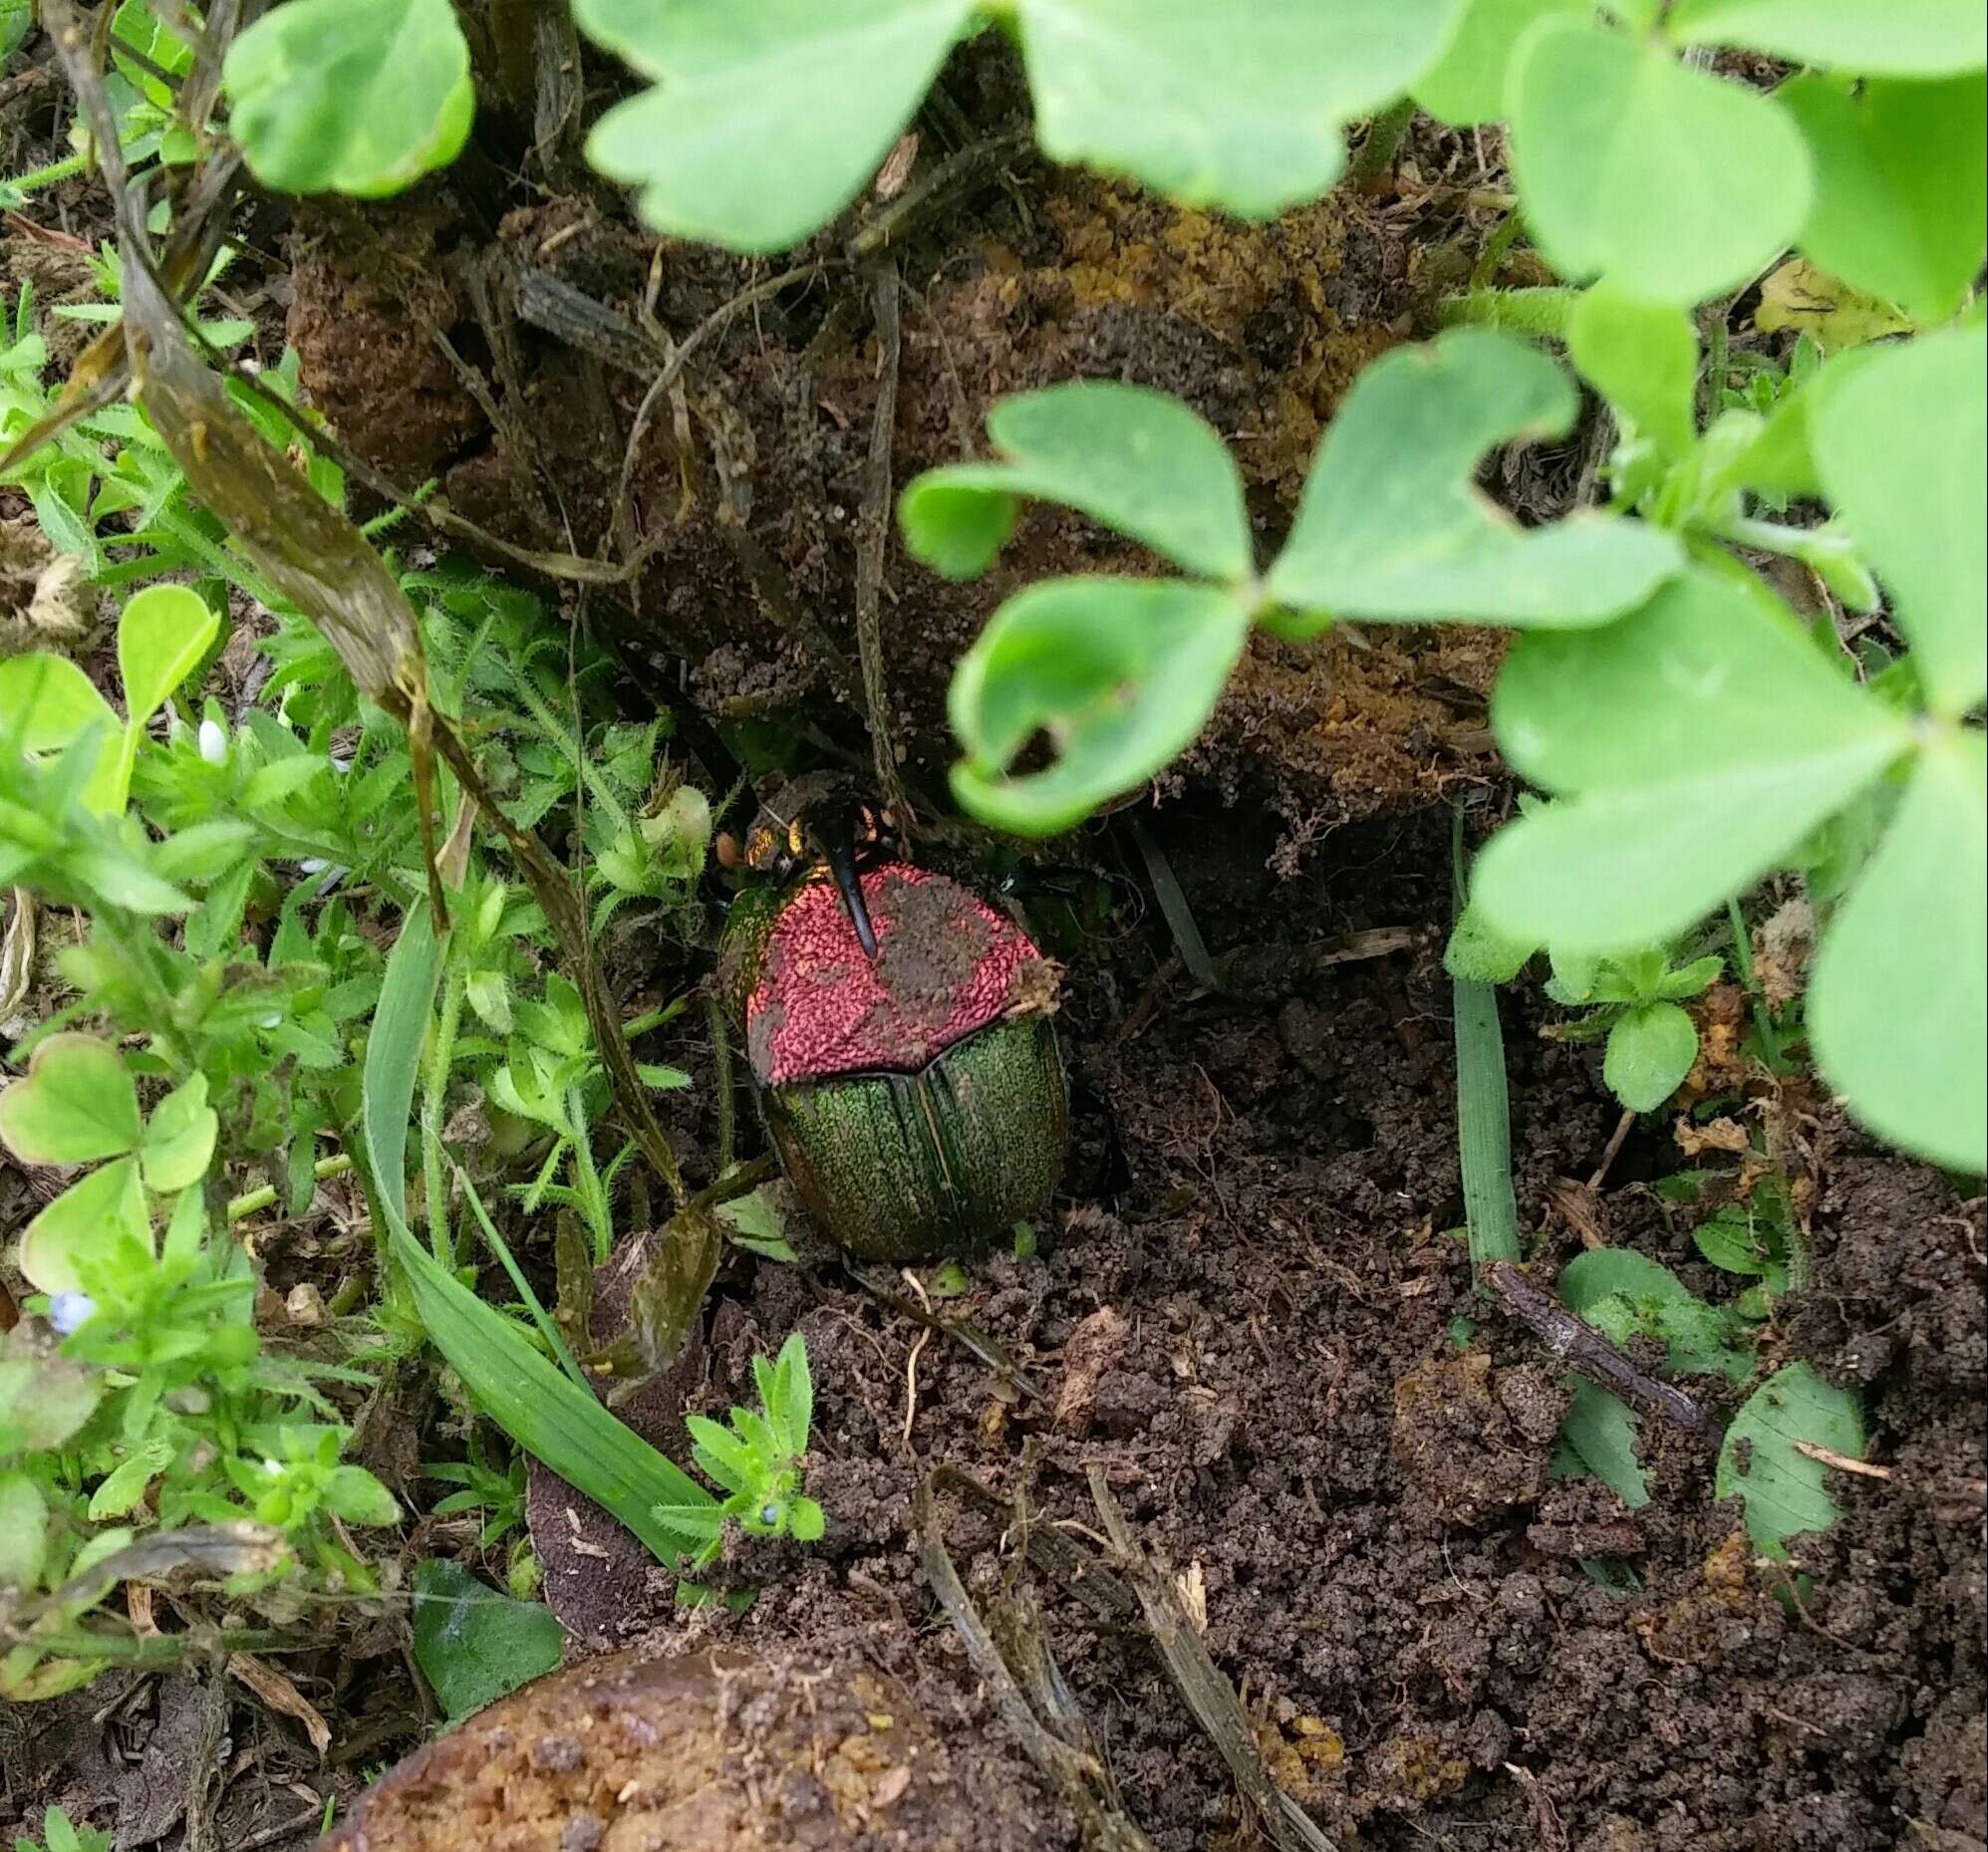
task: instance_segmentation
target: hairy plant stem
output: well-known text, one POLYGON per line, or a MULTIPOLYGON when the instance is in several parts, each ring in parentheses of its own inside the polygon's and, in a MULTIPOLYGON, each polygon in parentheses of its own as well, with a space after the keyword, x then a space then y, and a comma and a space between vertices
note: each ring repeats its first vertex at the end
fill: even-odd
MULTIPOLYGON (((226 1206, 226 1219, 231 1224, 275 1205, 279 1198, 279 1192, 275 1186, 265 1185, 230 1198, 226 1206)), ((354 1162, 348 1154, 337 1153, 317 1161, 313 1168, 313 1178, 320 1183, 348 1174, 354 1170, 354 1162)))
POLYGON ((430 1249, 445 1267, 454 1265, 448 1206, 448 1185, 441 1139, 446 1088, 460 1026, 467 979, 457 958, 449 957, 444 971, 441 1004, 434 1022, 424 1079, 421 1121, 425 1192, 430 1249))
POLYGON ((1411 98, 1405 97, 1371 120, 1365 136, 1352 162, 1348 177, 1356 188, 1369 186, 1383 177, 1391 167, 1403 136, 1417 114, 1417 107, 1411 98))

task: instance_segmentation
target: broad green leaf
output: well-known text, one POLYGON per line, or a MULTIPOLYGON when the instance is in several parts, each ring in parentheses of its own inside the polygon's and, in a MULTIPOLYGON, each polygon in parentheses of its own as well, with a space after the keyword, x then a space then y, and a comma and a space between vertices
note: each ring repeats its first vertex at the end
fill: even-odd
POLYGON ((256 177, 277 190, 299 193, 337 191, 368 198, 395 193, 455 158, 467 138, 475 105, 468 48, 449 0, 288 0, 238 35, 227 53, 223 80, 232 105, 228 124, 256 177))
POLYGON ((994 827, 1027 835, 1049 835, 1070 827, 1101 803, 1139 786, 1189 745, 1204 726, 1245 645, 1251 624, 1247 605, 1217 587, 1111 578, 1066 578, 1034 585, 1003 605, 956 669, 948 701, 952 723, 968 754, 952 773, 953 789, 966 809, 994 827), (1013 762, 1039 729, 1049 734, 1058 755, 1046 769, 1014 772, 1013 762))
POLYGON ((1894 1145, 1973 1176, 1988 1171, 1988 1098, 1983 1058, 1988 1032, 1988 760, 1981 734, 1945 736, 1926 745, 1886 837, 1828 927, 1814 970, 1805 1013, 1819 1062, 1830 1083, 1844 1094, 1855 1116, 1894 1145))
POLYGON ((123 0, 116 10, 111 29, 111 51, 116 68, 151 106, 169 112, 175 100, 175 87, 165 79, 181 77, 193 63, 192 47, 166 24, 149 0, 123 0), (121 50, 124 46, 143 56, 147 64, 142 65, 121 50))
POLYGON ((1846 680, 1782 607, 1734 582, 1694 571, 1659 593, 1645 609, 1602 632, 1525 637, 1509 658, 1492 701, 1495 730, 1514 769, 1562 798, 1506 826, 1479 855, 1474 893, 1492 926, 1513 938, 1533 937, 1568 952, 1618 951, 1682 933, 1719 903, 1750 888, 1912 743, 1909 722, 1846 680))
POLYGON ((0 1092, 0 1140, 15 1157, 27 1163, 67 1165, 91 1162, 131 1152, 140 1142, 140 1116, 135 1083, 116 1049, 91 1035, 65 1032, 48 1038, 35 1049, 26 1075, 0 1092))
POLYGON ((1632 1510, 1647 1504, 1649 1495, 1636 1454, 1637 1424, 1635 1415, 1619 1397, 1579 1375, 1571 1376, 1572 1401, 1562 1423, 1560 1434, 1587 1468, 1632 1510))
POLYGON ((24 40, 34 21, 34 0, 0 0, 0 68, 4 68, 5 63, 24 40))
POLYGON ((37 1355, 0 1355, 0 1460, 26 1453, 55 1451, 69 1441, 90 1417, 104 1392, 102 1376, 59 1358, 37 1355))
POLYGON ((1836 68, 1864 75, 1941 76, 1980 70, 1988 60, 1988 34, 1979 0, 1680 0, 1669 15, 1669 31, 1679 43, 1742 47, 1765 52, 1794 63, 1836 68))
POLYGON ((1797 1442, 1820 1447, 1853 1459, 1861 1457, 1864 1442, 1860 1413, 1854 1396, 1826 1382, 1807 1361, 1777 1371, 1736 1413, 1726 1431, 1715 1473, 1715 1492, 1720 1498, 1737 1495, 1744 1500, 1748 1534, 1755 1547, 1774 1560, 1787 1560, 1785 1541, 1790 1536, 1826 1530, 1841 1515, 1826 1488, 1827 1465, 1797 1451, 1797 1442))
POLYGON ((27 1590, 37 1586, 46 1557, 50 1515, 45 1498, 36 1482, 22 1471, 0 1471, 0 1590, 27 1590))
POLYGON ((1412 622, 1443 620, 1572 627, 1598 624, 1636 606, 1682 563, 1676 541, 1651 527, 1587 513, 1527 533, 1482 496, 1472 482, 1478 461, 1492 447, 1515 438, 1563 433, 1573 422, 1578 397, 1566 374, 1545 354, 1513 337, 1490 329, 1462 328, 1422 347, 1398 349, 1365 370, 1326 430, 1286 545, 1268 576, 1267 589, 1277 603, 1307 616, 1412 622))
POLYGON ((1802 129, 1817 176, 1814 203, 1799 241, 1804 252, 1826 271, 1902 308, 1921 323, 1944 320, 1963 304, 1988 247, 1988 89, 1977 75, 1931 82, 1872 79, 1854 99, 1836 80, 1804 75, 1781 87, 1777 98, 1802 129))
POLYGON ((33 754, 56 752, 70 744, 94 724, 108 730, 122 725, 114 709, 79 665, 50 652, 32 652, 0 660, 0 739, 11 740, 19 750, 33 754))
POLYGON ((1809 209, 1810 179, 1807 151, 1793 123, 1771 100, 1739 84, 1685 68, 1660 45, 1575 21, 1549 19, 1530 30, 1515 56, 1511 88, 1513 164, 1527 223, 1551 264, 1570 282, 1603 275, 1636 298, 1688 306, 1748 282, 1796 238, 1809 209))
POLYGON ((126 1516, 140 1503, 150 1483, 172 1460, 174 1450, 170 1440, 157 1439, 147 1443, 120 1462, 98 1485, 89 1502, 88 1515, 94 1523, 126 1516))
POLYGON ((565 1636, 559 1621, 545 1604, 521 1601, 486 1586, 450 1558, 427 1558, 415 1567, 412 1590, 412 1629, 415 1654, 449 1719, 463 1719, 560 1664, 565 1636))
POLYGON ((1622 1015, 1609 1030, 1604 1059, 1604 1082, 1625 1109, 1639 1113, 1655 1112, 1676 1091, 1696 1059, 1699 1033, 1687 1012, 1674 1002, 1656 1001, 1637 1006, 1622 1015))
POLYGON ((1223 581, 1245 580, 1254 568, 1251 534, 1239 471, 1214 428, 1180 400, 1145 389, 1109 383, 1076 383, 1006 399, 992 410, 987 425, 1000 461, 935 469, 914 480, 902 494, 901 519, 913 555, 951 579, 965 579, 984 571, 1012 530, 1019 498, 1030 497, 1066 504, 1154 549, 1192 573, 1223 581))
POLYGON ((973 10, 974 0, 576 0, 575 17, 581 29, 659 85, 607 112, 589 136, 588 159, 607 176, 641 187, 642 214, 657 229, 760 253, 802 242, 852 200, 900 135, 973 10))
POLYGON ((346 1522, 371 1527, 381 1527, 398 1523, 401 1513, 399 1504, 387 1487, 369 1470, 357 1464, 341 1464, 329 1475, 323 1490, 326 1507, 346 1522))
POLYGON ((153 1253, 137 1161, 126 1157, 89 1174, 40 1211, 22 1235, 18 1265, 32 1285, 47 1293, 75 1292, 99 1295, 133 1281, 149 1266, 153 1253))
POLYGON ((1675 461, 1691 449, 1696 439, 1695 399, 1700 348, 1692 320, 1680 307, 1640 302, 1604 282, 1585 291, 1570 312, 1566 333, 1570 358, 1579 372, 1639 433, 1651 440, 1664 457, 1675 461))
POLYGON ((1327 190, 1342 168, 1345 150, 1338 126, 1395 100, 1440 56, 1462 14, 1463 0, 1256 0, 1240 6, 1209 5, 1208 0, 1017 0, 1016 9, 1042 149, 1058 161, 1082 162, 1129 175, 1186 204, 1216 205, 1246 218, 1264 218, 1327 190))
POLYGON ((1554 15, 1592 16, 1588 0, 1469 0, 1461 26, 1440 60, 1413 87, 1415 102, 1430 115, 1453 126, 1466 127, 1502 118, 1507 112, 1507 75, 1517 43, 1537 20, 1554 15))
POLYGON ((1906 636, 1926 700, 1936 713, 1957 716, 1978 705, 1988 691, 1988 335, 1977 322, 1917 339, 1867 358, 1811 411, 1811 440, 1824 488, 1847 520, 1869 562, 1895 595, 1895 621, 1906 636))
POLYGON ((1630 1249, 1607 1247, 1583 1251, 1562 1268, 1559 1286, 1562 1302, 1620 1346, 1641 1335, 1657 1338, 1666 1345, 1665 1370, 1680 1374, 1719 1374, 1742 1381, 1752 1367, 1750 1354, 1728 1344, 1737 1324, 1731 1315, 1695 1297, 1671 1270, 1630 1249))
POLYGON ((141 729, 205 655, 218 633, 219 620, 207 602, 189 588, 176 585, 155 585, 140 592, 127 603, 119 624, 117 646, 129 726, 141 729))
POLYGON ((426 1039, 442 952, 426 906, 406 913, 387 967, 368 1043, 363 1085, 364 1138, 375 1186, 393 1222, 405 1219, 408 1111, 426 1039))
POLYGON ((190 1189, 205 1176, 214 1151, 219 1118, 208 1102, 208 1084, 205 1075, 196 1073, 162 1100, 148 1118, 140 1148, 140 1157, 144 1183, 155 1192, 167 1194, 190 1189))

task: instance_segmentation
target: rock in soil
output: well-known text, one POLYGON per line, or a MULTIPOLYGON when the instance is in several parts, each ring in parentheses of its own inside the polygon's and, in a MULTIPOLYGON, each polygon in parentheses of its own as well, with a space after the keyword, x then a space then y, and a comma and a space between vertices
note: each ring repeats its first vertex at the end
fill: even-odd
POLYGON ((894 1682, 859 1663, 771 1653, 748 1659, 735 1655, 688 1655, 644 1662, 627 1655, 598 1660, 536 1681, 419 1751, 369 1788, 316 1852, 1031 1852, 1067 1842, 1056 1820, 1034 1810, 1026 1793, 972 1782, 894 1682))

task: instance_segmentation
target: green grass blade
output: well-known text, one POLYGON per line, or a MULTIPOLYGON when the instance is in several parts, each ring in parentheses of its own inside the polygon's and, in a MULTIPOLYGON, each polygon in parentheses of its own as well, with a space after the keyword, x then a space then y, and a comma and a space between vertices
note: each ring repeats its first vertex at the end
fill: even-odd
POLYGON ((664 1562, 682 1553, 681 1537, 654 1517, 657 1505, 710 1504, 709 1494, 537 1350, 517 1325, 466 1287, 412 1236, 405 1218, 405 1152, 420 1057, 441 962, 424 909, 411 909, 389 963, 366 1063, 361 1131, 393 1254, 408 1275, 416 1308, 436 1348, 456 1371, 475 1402, 515 1443, 609 1511, 664 1562))
POLYGON ((434 936, 426 908, 410 908, 388 962, 368 1044, 363 1082, 362 1128, 367 1160, 390 1227, 404 1226, 406 1215, 406 1155, 414 1091, 441 962, 442 948, 434 936))
POLYGON ((563 1372, 576 1386, 587 1388, 586 1380, 563 1335, 524 1276, 508 1246, 490 1218, 472 1180, 457 1164, 452 1170, 464 1192, 487 1243, 503 1267, 563 1372))
MULTIPOLYGON (((1503 1039, 1494 985, 1457 979, 1453 986, 1458 1098, 1458 1136, 1470 1254, 1475 1268, 1491 1261, 1519 1262, 1522 1258, 1511 1169, 1509 1093, 1503 1039)), ((1453 844, 1454 876, 1459 913, 1464 901, 1461 811, 1457 812, 1453 844)))

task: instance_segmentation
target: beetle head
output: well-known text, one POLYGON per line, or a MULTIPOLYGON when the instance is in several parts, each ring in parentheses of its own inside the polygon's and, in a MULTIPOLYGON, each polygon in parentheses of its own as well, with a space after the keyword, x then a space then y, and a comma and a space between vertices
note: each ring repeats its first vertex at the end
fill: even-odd
POLYGON ((786 882, 814 867, 824 867, 834 882, 864 951, 873 959, 879 950, 860 885, 860 868, 888 846, 888 817, 861 797, 847 781, 809 777, 793 781, 766 800, 737 858, 755 871, 777 882, 786 882))

